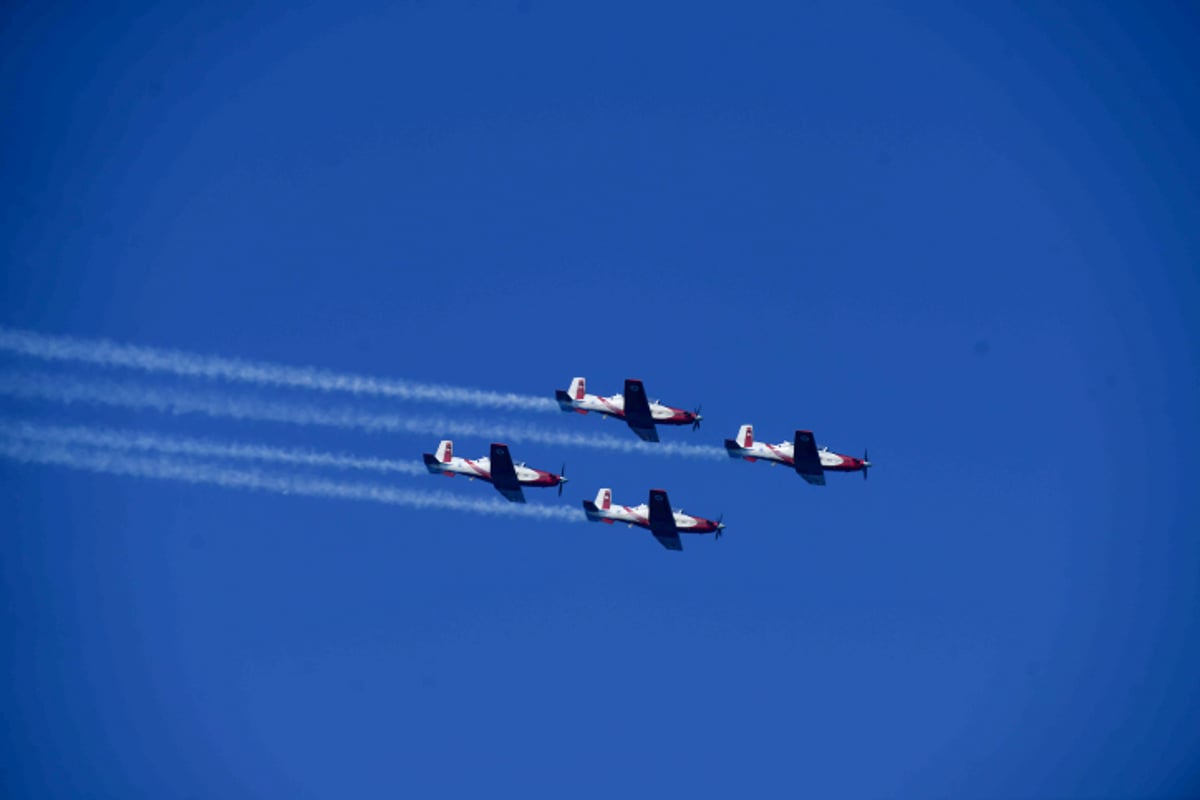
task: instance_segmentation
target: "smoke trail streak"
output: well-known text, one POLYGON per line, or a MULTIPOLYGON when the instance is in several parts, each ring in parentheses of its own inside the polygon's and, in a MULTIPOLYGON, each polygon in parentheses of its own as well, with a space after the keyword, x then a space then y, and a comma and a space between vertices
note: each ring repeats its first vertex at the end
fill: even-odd
POLYGON ((405 400, 521 411, 558 411, 557 403, 549 398, 405 381, 331 371, 312 367, 298 367, 191 353, 169 349, 116 343, 105 339, 90 340, 0 327, 0 350, 17 355, 51 361, 80 362, 105 367, 121 367, 153 373, 212 379, 262 386, 296 388, 405 400))
POLYGON ((165 413, 195 413, 209 416, 361 430, 370 432, 407 433, 435 436, 472 436, 513 443, 530 442, 558 446, 587 448, 629 453, 677 456, 706 459, 723 459, 728 457, 723 449, 710 446, 667 443, 654 444, 611 437, 549 431, 532 426, 456 420, 442 417, 411 417, 365 412, 349 407, 321 407, 183 390, 137 386, 98 380, 84 381, 35 373, 0 373, 0 395, 64 403, 83 402, 108 406, 153 410, 165 413))
POLYGON ((361 457, 291 448, 181 437, 174 437, 134 430, 109 430, 78 426, 56 426, 25 422, 7 422, 0 419, 0 435, 27 440, 68 445, 74 444, 116 450, 154 452, 201 458, 220 458, 350 470, 360 470, 423 476, 429 472, 422 463, 369 457, 361 457))
POLYGON ((249 469, 236 469, 161 457, 138 457, 112 451, 85 451, 61 446, 0 439, 0 457, 26 464, 57 465, 79 470, 115 475, 177 481, 190 484, 207 484, 230 488, 338 499, 367 501, 419 509, 443 509, 493 516, 510 516, 564 522, 583 522, 583 514, 569 508, 504 502, 497 500, 470 500, 439 492, 414 491, 367 483, 340 482, 303 476, 269 474, 249 469))

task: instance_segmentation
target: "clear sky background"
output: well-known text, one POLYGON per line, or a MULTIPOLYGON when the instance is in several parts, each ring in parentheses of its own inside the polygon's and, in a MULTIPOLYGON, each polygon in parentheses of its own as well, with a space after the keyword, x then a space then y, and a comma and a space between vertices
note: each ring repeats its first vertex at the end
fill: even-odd
MULTIPOLYGON (((833 474, 823 489, 768 465, 511 442, 516 457, 571 476, 564 498, 531 489, 531 502, 575 508, 603 485, 628 504, 660 485, 690 513, 725 516, 726 537, 685 537, 683 554, 665 552, 645 531, 199 486, 0 461, 0 793, 7 797, 1105 797, 1188 797, 1200 791, 1200 532, 1195 455, 1200 443, 1200 96, 1197 12, 1186 3, 980 3, 574 4, 522 1, 186 8, 173 4, 8 4, 0 15, 0 321, 5 327, 549 397, 577 374, 603 394, 638 376, 667 404, 705 408, 702 430, 664 429, 663 441, 716 444, 750 421, 762 439, 781 442, 803 426, 836 451, 872 454, 872 479, 833 474)), ((3 397, 0 417, 416 459, 440 437, 356 432, 3 397)), ((633 438, 619 423, 557 412, 519 413, 340 398, 345 406, 633 438)), ((11 382, 33 373, 234 395, 246 388, 1 356, 0 371, 11 382)), ((486 499, 496 494, 481 483, 406 475, 363 479, 486 499)), ((282 389, 254 396, 322 405, 334 399, 282 389)), ((489 437, 455 437, 459 455, 484 455, 489 437)))

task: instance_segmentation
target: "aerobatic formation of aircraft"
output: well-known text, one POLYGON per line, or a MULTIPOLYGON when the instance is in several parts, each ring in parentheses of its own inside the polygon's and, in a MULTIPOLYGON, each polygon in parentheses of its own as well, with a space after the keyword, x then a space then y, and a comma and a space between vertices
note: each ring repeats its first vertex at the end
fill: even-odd
POLYGON ((648 529, 661 545, 670 550, 682 551, 680 533, 702 534, 713 533, 719 539, 724 528, 720 517, 715 521, 685 514, 682 510, 672 511, 666 491, 659 489, 649 490, 649 503, 631 507, 612 504, 611 488, 601 488, 593 501, 583 501, 583 506, 588 520, 611 524, 619 522, 648 529))
MULTIPOLYGON (((567 391, 556 390, 556 398, 561 410, 585 414, 591 411, 621 419, 644 441, 659 442, 657 425, 692 425, 694 430, 700 426, 700 407, 691 412, 648 400, 641 380, 626 379, 623 393, 605 397, 588 394, 584 377, 575 377, 567 391)), ((871 463, 865 450, 862 459, 817 447, 812 431, 796 430, 794 440, 773 444, 755 441, 752 425, 741 425, 735 439, 724 440, 728 456, 752 462, 762 460, 791 467, 808 483, 824 486, 826 471, 847 472, 861 471, 866 480, 871 463)), ((623 523, 648 529, 665 549, 682 551, 680 533, 713 534, 719 539, 725 526, 719 517, 715 521, 672 510, 665 489, 651 489, 647 503, 635 506, 613 505, 611 489, 601 488, 593 501, 582 502, 587 519, 610 524, 623 523)), ((563 471, 558 474, 534 469, 513 461, 507 445, 493 442, 489 456, 474 460, 455 457, 451 440, 442 440, 435 454, 424 453, 424 462, 431 473, 452 476, 460 474, 492 483, 509 501, 525 503, 522 486, 558 487, 559 497, 567 480, 563 471)))
POLYGON ((521 486, 548 487, 558 486, 560 496, 567 479, 563 473, 556 474, 528 467, 523 463, 514 463, 506 444, 492 443, 490 449, 490 456, 474 460, 453 456, 453 443, 449 440, 442 440, 435 454, 423 453, 426 468, 433 474, 442 474, 452 477, 459 474, 489 482, 510 501, 522 503, 526 502, 521 486))
POLYGON ((725 446, 731 458, 742 458, 751 462, 759 460, 790 466, 807 482, 814 485, 825 485, 825 471, 835 471, 846 472, 861 471, 865 480, 871 464, 865 451, 862 459, 832 452, 826 447, 817 448, 812 431, 796 430, 794 441, 771 444, 754 441, 753 427, 748 424, 740 426, 736 440, 725 439, 725 446))
POLYGON ((585 414, 590 411, 622 419, 641 439, 651 442, 659 442, 656 425, 692 425, 693 431, 698 428, 702 419, 699 406, 692 412, 667 406, 655 401, 648 401, 642 381, 634 379, 625 379, 624 393, 605 397, 586 393, 586 380, 582 377, 577 377, 572 380, 568 391, 556 390, 556 400, 563 411, 585 414))

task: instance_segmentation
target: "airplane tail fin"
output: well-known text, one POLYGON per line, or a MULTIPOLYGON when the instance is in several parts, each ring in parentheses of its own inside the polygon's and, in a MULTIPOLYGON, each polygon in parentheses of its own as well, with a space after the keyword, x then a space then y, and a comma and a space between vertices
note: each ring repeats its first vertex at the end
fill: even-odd
POLYGON ((568 391, 558 390, 555 393, 557 402, 563 411, 575 411, 581 414, 588 414, 587 410, 582 408, 578 408, 574 405, 576 402, 584 399, 586 392, 586 383, 584 377, 577 377, 572 379, 568 391))
POLYGON ((453 445, 451 440, 442 440, 439 444, 436 455, 437 462, 445 463, 449 463, 453 456, 453 445))
POLYGON ((752 446, 754 442, 752 425, 747 424, 740 427, 737 435, 736 440, 740 447, 744 448, 748 448, 752 446))
POLYGON ((602 488, 598 491, 594 503, 600 510, 609 510, 611 507, 611 489, 607 488, 602 488))
POLYGON ((614 520, 605 514, 611 507, 611 489, 603 488, 598 491, 594 502, 587 500, 581 501, 587 517, 589 521, 598 521, 609 524, 613 524, 614 520))
POLYGON ((744 451, 752 446, 754 442, 752 426, 747 424, 740 427, 737 434, 736 440, 725 439, 724 442, 727 453, 731 458, 745 458, 750 461, 755 461, 756 459, 752 457, 744 455, 744 451))

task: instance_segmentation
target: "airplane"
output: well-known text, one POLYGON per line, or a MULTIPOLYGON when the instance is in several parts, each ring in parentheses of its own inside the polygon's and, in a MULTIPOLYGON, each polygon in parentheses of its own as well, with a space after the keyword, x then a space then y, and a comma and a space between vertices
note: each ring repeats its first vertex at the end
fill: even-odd
POLYGON ((625 379, 624 393, 605 397, 586 393, 586 383, 584 377, 577 377, 572 380, 568 391, 556 390, 556 400, 563 411, 585 414, 590 411, 622 419, 641 439, 651 442, 659 442, 656 425, 692 425, 693 430, 698 429, 702 418, 698 407, 692 412, 667 406, 655 401, 648 401, 642 381, 634 379, 625 379))
POLYGON ((549 487, 558 485, 559 497, 567 480, 564 474, 555 474, 527 467, 523 462, 514 464, 507 444, 493 443, 490 447, 490 456, 474 460, 453 456, 453 444, 451 440, 442 440, 439 445, 436 454, 423 453, 425 464, 430 473, 453 477, 457 474, 468 475, 472 480, 478 478, 494 485, 496 489, 510 501, 522 503, 526 502, 521 486, 549 487))
POLYGON ((669 550, 682 551, 679 533, 715 533, 715 538, 719 539, 724 528, 720 517, 715 521, 688 515, 681 510, 672 511, 666 491, 659 489, 649 490, 649 503, 633 507, 612 505, 610 488, 600 488, 594 501, 582 501, 588 520, 610 524, 621 522, 649 529, 660 544, 669 550))
POLYGON ((826 485, 824 471, 850 472, 861 471, 865 480, 871 465, 866 450, 862 459, 835 453, 825 447, 817 448, 811 431, 796 430, 794 442, 783 442, 775 445, 754 441, 753 426, 748 424, 740 426, 736 440, 725 439, 725 446, 730 457, 741 458, 751 462, 761 459, 776 464, 791 465, 803 479, 814 485, 826 485))

